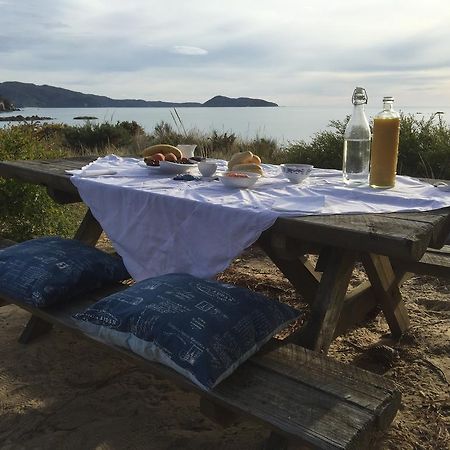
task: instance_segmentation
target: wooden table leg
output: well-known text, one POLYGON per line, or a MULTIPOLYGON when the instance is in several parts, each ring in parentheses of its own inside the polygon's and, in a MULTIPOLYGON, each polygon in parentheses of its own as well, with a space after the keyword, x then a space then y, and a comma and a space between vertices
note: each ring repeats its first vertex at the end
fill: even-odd
POLYGON ((289 444, 287 439, 283 436, 273 431, 272 431, 263 446, 263 450, 288 450, 289 444))
POLYGON ((38 317, 33 315, 27 323, 23 331, 18 340, 22 344, 26 344, 32 340, 48 332, 52 329, 53 326, 54 325, 38 317))
POLYGON ((357 257, 356 252, 333 248, 329 250, 320 283, 318 288, 316 297, 311 307, 311 313, 308 322, 300 332, 292 337, 291 341, 310 349, 326 353, 330 345, 335 334, 336 327, 340 317, 349 283, 357 257))
POLYGON ((103 230, 99 223, 92 214, 91 210, 88 209, 78 229, 75 234, 74 239, 79 240, 91 246, 95 246, 98 241, 103 230))
MULTIPOLYGON (((227 428, 238 423, 242 419, 230 409, 213 402, 205 397, 200 397, 200 411, 205 416, 222 427, 227 428)), ((262 449, 267 450, 288 450, 288 440, 281 435, 271 430, 270 436, 264 441, 262 449)))
POLYGON ((365 254, 362 256, 363 264, 373 289, 377 300, 381 306, 393 336, 399 338, 409 326, 409 317, 399 289, 400 278, 395 274, 391 264, 389 258, 385 256, 372 254, 365 254))
POLYGON ((213 402, 205 397, 200 397, 200 410, 202 414, 222 427, 227 428, 239 422, 239 416, 230 409, 213 402))
MULTIPOLYGON (((258 243, 270 259, 276 265, 297 291, 301 294, 304 301, 311 304, 316 296, 321 276, 319 272, 315 271, 313 265, 308 261, 306 257, 301 254, 302 250, 294 246, 294 248, 284 248, 288 245, 285 241, 281 245, 277 246, 273 235, 265 234, 258 240, 258 243)), ((282 236, 276 236, 276 238, 282 238, 282 236)))
POLYGON ((353 288, 346 296, 340 319, 335 331, 335 337, 343 334, 357 325, 376 317, 380 311, 380 308, 374 292, 369 281, 365 281, 353 288))

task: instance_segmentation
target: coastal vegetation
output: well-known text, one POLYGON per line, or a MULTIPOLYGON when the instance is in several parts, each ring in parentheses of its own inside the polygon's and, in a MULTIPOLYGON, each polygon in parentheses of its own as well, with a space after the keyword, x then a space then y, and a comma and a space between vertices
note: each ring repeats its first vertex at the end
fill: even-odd
POLYGON ((19 115, 9 116, 3 116, 5 117, 0 116, 0 122, 35 122, 45 120, 52 120, 52 117, 34 115, 30 116, 24 116, 20 114, 19 115))
MULTIPOLYGON (((82 209, 79 205, 62 206, 55 203, 48 195, 44 187, 22 183, 12 180, 0 178, 0 236, 18 241, 22 241, 43 235, 60 235, 69 237, 75 232, 77 225, 77 219, 81 219, 82 209)), ((40 128, 29 125, 25 126, 12 126, 0 130, 0 160, 39 159, 55 158, 66 156, 66 150, 60 147, 57 140, 45 136, 40 128)))
MULTIPOLYGON (((196 129, 186 130, 181 121, 174 116, 174 125, 164 122, 157 124, 151 133, 147 133, 137 122, 97 123, 86 121, 83 125, 73 126, 58 124, 21 123, 0 129, 0 160, 43 159, 90 154, 101 155, 110 153, 139 156, 145 147, 160 143, 173 144, 197 144, 197 153, 202 156, 229 159, 234 152, 249 150, 260 156, 265 163, 309 163, 317 167, 341 169, 342 165, 343 132, 349 117, 341 121, 331 121, 328 128, 317 133, 308 141, 302 140, 281 145, 276 140, 262 136, 251 139, 243 139, 232 133, 204 133, 196 129)), ((3 237, 21 241, 40 235, 57 234, 65 236, 72 236, 77 220, 83 212, 83 207, 79 205, 60 206, 54 203, 43 188, 0 178, 0 233, 3 237)), ((401 115, 398 174, 425 178, 450 179, 450 128, 437 113, 427 118, 418 118, 412 115, 401 115)))

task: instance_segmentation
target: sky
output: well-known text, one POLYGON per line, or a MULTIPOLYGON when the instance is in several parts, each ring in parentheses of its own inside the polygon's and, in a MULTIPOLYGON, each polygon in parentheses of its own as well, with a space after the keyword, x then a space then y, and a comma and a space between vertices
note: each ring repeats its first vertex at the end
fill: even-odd
POLYGON ((203 102, 216 95, 262 98, 286 106, 348 106, 354 86, 364 86, 369 96, 369 103, 381 105, 382 96, 393 95, 398 106, 450 106, 450 3, 446 0, 254 0, 126 0, 0 0, 0 81, 17 81, 51 85, 82 92, 122 99, 127 98, 151 100, 203 102))

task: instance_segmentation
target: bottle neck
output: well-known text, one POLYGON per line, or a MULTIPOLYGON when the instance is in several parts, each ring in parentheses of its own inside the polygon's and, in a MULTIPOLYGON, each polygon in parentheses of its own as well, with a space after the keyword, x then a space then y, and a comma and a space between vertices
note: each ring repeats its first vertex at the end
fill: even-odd
POLYGON ((365 114, 365 109, 364 107, 365 103, 361 103, 359 104, 355 103, 353 108, 353 112, 347 125, 344 134, 344 139, 370 139, 371 133, 369 123, 365 114))
POLYGON ((386 101, 384 102, 383 103, 383 110, 386 111, 394 111, 394 106, 392 101, 386 101))
POLYGON ((354 103, 353 112, 353 116, 358 116, 365 115, 365 103, 354 103))

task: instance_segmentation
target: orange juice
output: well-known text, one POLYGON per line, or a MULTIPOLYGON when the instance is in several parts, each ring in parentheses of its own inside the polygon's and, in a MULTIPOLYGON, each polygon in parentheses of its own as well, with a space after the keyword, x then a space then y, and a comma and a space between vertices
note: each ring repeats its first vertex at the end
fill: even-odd
POLYGON ((389 188, 394 186, 397 166, 399 138, 400 124, 400 119, 397 117, 390 117, 386 118, 374 118, 373 132, 371 154, 369 183, 371 187, 378 188, 389 188))

